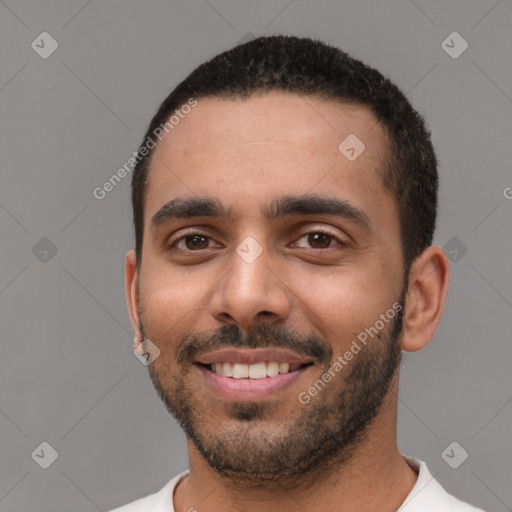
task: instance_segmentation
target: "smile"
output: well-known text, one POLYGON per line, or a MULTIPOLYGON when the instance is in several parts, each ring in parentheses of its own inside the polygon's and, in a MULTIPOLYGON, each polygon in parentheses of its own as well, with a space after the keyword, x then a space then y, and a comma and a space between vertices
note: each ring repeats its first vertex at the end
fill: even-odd
POLYGON ((307 363, 304 365, 287 363, 287 362, 270 361, 268 362, 260 362, 252 364, 247 364, 227 362, 217 362, 210 364, 210 371, 229 378, 238 379, 258 379, 271 378, 292 372, 313 363, 307 363))
POLYGON ((290 386, 314 365, 312 359, 289 349, 275 348, 257 348, 251 349, 243 348, 228 347, 200 354, 193 361, 207 387, 216 395, 229 400, 252 400, 272 396, 290 386))

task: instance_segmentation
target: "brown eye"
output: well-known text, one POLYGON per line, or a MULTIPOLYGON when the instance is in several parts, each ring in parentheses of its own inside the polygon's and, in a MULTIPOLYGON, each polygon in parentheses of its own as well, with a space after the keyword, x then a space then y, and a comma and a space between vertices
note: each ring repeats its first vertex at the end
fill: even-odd
POLYGON ((300 245, 297 246, 301 247, 310 248, 314 249, 323 250, 331 249, 336 247, 336 245, 339 247, 345 245, 340 239, 333 234, 325 231, 313 231, 303 235, 299 240, 306 239, 307 247, 300 245), (338 244, 331 245, 334 240, 338 244))
POLYGON ((170 249, 176 247, 181 250, 192 252, 203 249, 207 249, 210 240, 210 237, 200 233, 192 233, 179 238, 172 243, 169 247, 170 249))
POLYGON ((187 248, 194 249, 203 249, 207 247, 208 245, 208 237, 201 235, 195 234, 197 235, 193 235, 185 237, 185 244, 187 248))
POLYGON ((319 232, 321 233, 313 233, 308 235, 308 242, 312 247, 317 248, 328 248, 333 237, 328 234, 319 232))

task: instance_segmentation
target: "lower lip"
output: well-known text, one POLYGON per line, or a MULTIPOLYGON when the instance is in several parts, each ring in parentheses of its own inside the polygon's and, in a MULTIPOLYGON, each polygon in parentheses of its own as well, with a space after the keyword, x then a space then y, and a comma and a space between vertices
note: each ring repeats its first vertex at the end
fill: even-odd
POLYGON ((267 377, 260 379, 253 379, 245 378, 237 379, 221 375, 211 371, 200 365, 195 365, 201 373, 206 382, 216 393, 229 400, 243 400, 268 397, 273 396, 278 392, 292 385, 309 367, 304 367, 286 374, 282 374, 272 377, 267 377))

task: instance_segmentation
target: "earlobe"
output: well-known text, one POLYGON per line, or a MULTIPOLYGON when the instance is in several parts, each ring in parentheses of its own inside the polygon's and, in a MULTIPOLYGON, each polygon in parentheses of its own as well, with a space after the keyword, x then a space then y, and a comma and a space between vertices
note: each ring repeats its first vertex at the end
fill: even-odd
POLYGON ((449 282, 449 263, 444 251, 438 246, 431 246, 424 250, 414 261, 411 267, 403 323, 403 330, 401 346, 403 350, 412 352, 424 348, 431 340, 441 320, 444 309, 449 282))
POLYGON ((134 349, 142 338, 142 334, 140 330, 138 295, 138 273, 136 255, 134 250, 130 250, 126 255, 125 260, 125 292, 128 310, 132 327, 134 331, 134 349))

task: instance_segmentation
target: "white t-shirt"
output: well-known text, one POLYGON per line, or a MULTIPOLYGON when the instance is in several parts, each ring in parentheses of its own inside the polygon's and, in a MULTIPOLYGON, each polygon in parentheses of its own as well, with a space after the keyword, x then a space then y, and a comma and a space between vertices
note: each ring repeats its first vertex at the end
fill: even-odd
MULTIPOLYGON (((417 481, 409 494, 397 512, 484 512, 454 497, 445 491, 443 487, 433 478, 424 462, 418 459, 402 454, 409 464, 419 471, 417 481)), ((173 501, 173 495, 178 483, 190 473, 185 471, 172 479, 158 492, 115 509, 109 512, 175 512, 173 501)))

